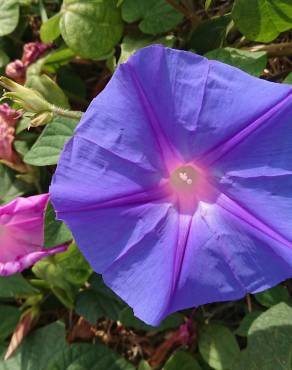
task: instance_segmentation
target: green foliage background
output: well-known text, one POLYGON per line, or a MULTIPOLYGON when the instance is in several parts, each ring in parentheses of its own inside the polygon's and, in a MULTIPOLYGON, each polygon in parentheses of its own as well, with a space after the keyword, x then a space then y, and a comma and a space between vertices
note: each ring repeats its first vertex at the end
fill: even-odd
MULTIPOLYGON (((94 274, 73 242, 68 251, 42 260, 24 274, 0 279, 0 370, 148 370, 153 368, 167 370, 292 370, 292 285, 290 280, 274 288, 239 301, 211 304, 177 313, 169 317, 157 328, 150 327, 134 317, 132 310, 105 286, 100 276, 94 274), (4 357, 14 332, 19 333, 21 328, 25 328, 23 336, 17 337, 13 355, 5 362, 4 357)), ((277 82, 292 83, 292 0, 62 0, 0 0, 0 71, 4 76, 7 63, 21 57, 23 44, 33 41, 54 42, 54 48, 27 68, 25 85, 40 92, 49 102, 68 109, 84 111, 92 98, 104 88, 118 64, 124 62, 138 49, 154 43, 191 51, 235 66, 252 75, 277 82)), ((30 177, 20 176, 10 168, 0 164, 0 206, 19 196, 46 192, 64 143, 70 138, 78 120, 57 115, 45 128, 26 130, 30 123, 30 116, 26 115, 18 125, 14 148, 32 169, 30 177)), ((46 212, 45 225, 45 247, 49 248, 72 239, 70 231, 62 223, 55 221, 54 209, 49 205, 46 212)))

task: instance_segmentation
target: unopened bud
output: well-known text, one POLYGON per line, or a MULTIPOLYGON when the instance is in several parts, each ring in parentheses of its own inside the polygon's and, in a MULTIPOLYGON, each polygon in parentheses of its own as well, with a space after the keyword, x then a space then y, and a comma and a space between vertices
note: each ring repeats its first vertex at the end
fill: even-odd
POLYGON ((23 48, 23 52, 22 61, 25 66, 27 66, 33 63, 34 62, 47 51, 53 48, 53 44, 46 44, 39 42, 32 42, 25 44, 23 48))
POLYGON ((40 93, 30 88, 25 87, 5 77, 0 77, 0 85, 10 91, 4 93, 2 99, 8 98, 19 104, 25 111, 35 113, 49 112, 52 111, 52 105, 45 100, 40 93))
POLYGON ((6 75, 10 78, 21 84, 23 84, 25 80, 26 70, 26 68, 21 60, 16 60, 8 64, 7 65, 5 71, 6 75))

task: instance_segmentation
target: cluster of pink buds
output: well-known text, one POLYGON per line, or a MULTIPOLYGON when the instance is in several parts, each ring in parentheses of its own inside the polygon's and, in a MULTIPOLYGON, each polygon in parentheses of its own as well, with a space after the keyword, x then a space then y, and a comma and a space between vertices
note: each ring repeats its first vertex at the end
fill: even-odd
POLYGON ((20 172, 26 172, 27 168, 26 166, 16 152, 14 151, 13 144, 15 137, 15 127, 18 120, 21 116, 21 113, 13 109, 7 104, 0 104, 0 161, 17 170, 20 172))
POLYGON ((18 59, 10 63, 6 66, 6 70, 5 72, 7 76, 8 76, 17 82, 21 84, 25 83, 25 79, 26 71, 27 67, 38 59, 47 51, 54 46, 51 44, 46 44, 39 42, 31 42, 24 45, 22 59, 20 60, 18 59))

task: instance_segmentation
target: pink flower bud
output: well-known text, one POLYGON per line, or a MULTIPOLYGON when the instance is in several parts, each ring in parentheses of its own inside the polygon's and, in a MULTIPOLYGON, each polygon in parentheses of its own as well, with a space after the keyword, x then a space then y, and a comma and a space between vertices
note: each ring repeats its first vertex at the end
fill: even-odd
POLYGON ((32 42, 24 45, 23 50, 23 52, 22 61, 25 66, 27 66, 31 64, 35 61, 43 54, 48 50, 52 48, 53 44, 46 44, 38 42, 32 42))
POLYGON ((48 200, 48 194, 43 194, 26 198, 17 198, 6 205, 0 207, 0 276, 4 276, 14 274, 27 268, 42 258, 60 252, 64 251, 68 248, 66 244, 49 249, 44 249, 44 216, 45 210, 48 200))
POLYGON ((6 66, 5 72, 7 76, 11 78, 17 82, 21 84, 23 84, 25 80, 26 67, 24 65, 22 61, 17 59, 17 60, 14 61, 10 63, 6 66))
POLYGON ((0 160, 3 160, 12 164, 18 164, 23 163, 13 148, 13 143, 15 136, 15 128, 17 121, 21 116, 21 113, 13 109, 7 104, 0 104, 0 160))

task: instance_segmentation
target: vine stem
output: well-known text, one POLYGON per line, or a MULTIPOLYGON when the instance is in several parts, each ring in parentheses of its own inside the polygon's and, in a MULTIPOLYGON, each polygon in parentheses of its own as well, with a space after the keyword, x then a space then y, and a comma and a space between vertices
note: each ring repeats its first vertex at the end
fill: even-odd
POLYGON ((250 313, 253 311, 252 307, 252 303, 250 294, 247 294, 246 297, 246 301, 249 314, 250 313))

